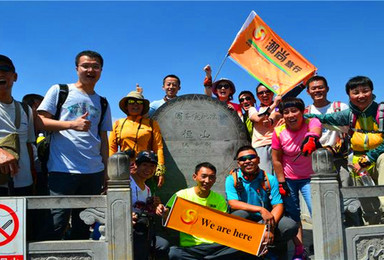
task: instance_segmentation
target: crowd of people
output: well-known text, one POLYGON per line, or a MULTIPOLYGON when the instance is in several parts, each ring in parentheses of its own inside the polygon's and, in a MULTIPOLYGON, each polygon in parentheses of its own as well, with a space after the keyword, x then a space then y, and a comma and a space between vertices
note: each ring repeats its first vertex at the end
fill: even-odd
MULTIPOLYGON (((287 241, 292 240, 295 246, 293 260, 306 259, 306 254, 303 244, 299 192, 302 195, 311 215, 310 179, 312 174, 311 155, 318 148, 326 148, 334 155, 340 186, 384 184, 384 134, 384 105, 375 101, 373 82, 368 77, 358 76, 351 78, 346 85, 346 92, 349 98, 349 105, 336 101, 332 102, 327 99, 329 88, 326 77, 314 76, 294 90, 298 93, 277 96, 267 87, 260 83, 256 88, 256 98, 252 91, 242 91, 238 96, 239 105, 233 101, 236 90, 235 84, 231 80, 223 78, 213 82, 209 65, 205 66, 204 93, 209 96, 214 96, 240 117, 248 134, 249 145, 239 147, 235 155, 238 167, 229 172, 225 182, 226 198, 212 190, 216 177, 216 167, 210 162, 198 163, 192 176, 197 185, 175 193, 167 203, 163 203, 155 195, 167 180, 161 130, 158 123, 151 117, 159 107, 176 97, 181 87, 181 80, 175 75, 167 75, 163 80, 164 98, 151 102, 144 98, 142 89, 138 86, 119 101, 119 107, 127 116, 112 123, 111 111, 107 99, 98 95, 95 90, 103 68, 103 58, 99 53, 88 50, 79 53, 74 60, 78 79, 76 83, 52 85, 44 97, 36 94, 27 94, 20 103, 12 98, 12 88, 17 79, 17 72, 12 60, 6 56, 0 54, 0 196, 61 195, 99 195, 106 189, 108 157, 119 151, 127 153, 131 160, 132 217, 135 259, 168 259, 257 259, 259 258, 190 234, 180 233, 180 242, 178 246, 169 247, 167 240, 155 234, 151 224, 155 215, 166 218, 176 196, 250 220, 267 225, 267 233, 262 244, 269 247, 265 255, 270 259, 287 259, 287 241), (300 98, 294 97, 305 88, 314 103, 306 106, 300 98), (50 148, 45 150, 45 159, 38 155, 39 142, 45 138, 50 148), (143 207, 154 214, 141 218, 143 207)), ((90 228, 79 217, 80 209, 54 209, 44 215, 45 227, 37 234, 29 232, 29 239, 90 239, 90 228)), ((380 204, 363 203, 364 221, 371 224, 381 223, 384 210, 384 196, 378 196, 380 204)))

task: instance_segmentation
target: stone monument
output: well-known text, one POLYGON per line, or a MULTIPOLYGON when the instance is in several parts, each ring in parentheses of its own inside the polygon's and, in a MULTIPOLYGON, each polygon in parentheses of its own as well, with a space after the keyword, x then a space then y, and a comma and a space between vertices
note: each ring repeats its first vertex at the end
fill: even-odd
POLYGON ((217 170, 217 180, 212 189, 225 196, 225 179, 231 169, 237 167, 237 163, 234 159, 235 153, 240 146, 249 144, 245 127, 241 120, 235 111, 228 109, 226 104, 224 104, 215 98, 199 94, 190 94, 177 97, 166 103, 157 110, 152 118, 159 123, 163 138, 166 169, 166 178, 164 186, 159 191, 159 195, 164 203, 168 200, 173 193, 181 189, 194 186, 192 175, 197 164, 203 162, 209 162, 216 166, 217 170))

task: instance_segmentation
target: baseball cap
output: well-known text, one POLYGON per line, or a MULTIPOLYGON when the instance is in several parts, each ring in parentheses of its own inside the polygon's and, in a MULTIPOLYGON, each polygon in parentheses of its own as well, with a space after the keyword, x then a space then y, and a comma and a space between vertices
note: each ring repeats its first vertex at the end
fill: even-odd
POLYGON ((135 161, 137 165, 139 165, 144 162, 148 162, 156 164, 158 163, 157 156, 153 151, 140 151, 137 156, 135 161))
POLYGON ((8 57, 4 55, 1 55, 0 53, 0 62, 6 63, 11 69, 12 72, 15 72, 15 68, 13 63, 11 59, 8 57))

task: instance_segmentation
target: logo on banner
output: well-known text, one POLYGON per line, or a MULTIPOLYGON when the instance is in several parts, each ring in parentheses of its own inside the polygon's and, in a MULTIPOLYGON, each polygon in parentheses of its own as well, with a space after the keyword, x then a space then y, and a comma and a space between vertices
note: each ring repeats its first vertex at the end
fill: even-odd
POLYGON ((187 224, 188 225, 192 225, 196 223, 198 219, 198 215, 197 211, 196 211, 192 209, 186 209, 188 210, 184 210, 180 217, 183 223, 187 224))
POLYGON ((253 37, 256 41, 263 41, 266 36, 266 31, 264 27, 263 26, 259 26, 254 30, 253 37))

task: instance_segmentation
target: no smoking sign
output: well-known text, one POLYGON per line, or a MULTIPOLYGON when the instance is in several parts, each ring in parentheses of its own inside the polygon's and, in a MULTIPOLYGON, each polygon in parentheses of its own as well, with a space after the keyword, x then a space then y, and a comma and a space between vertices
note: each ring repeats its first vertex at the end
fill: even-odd
POLYGON ((25 226, 25 222, 26 202, 25 198, 0 198, 0 260, 21 260, 26 259, 26 245, 25 226))

